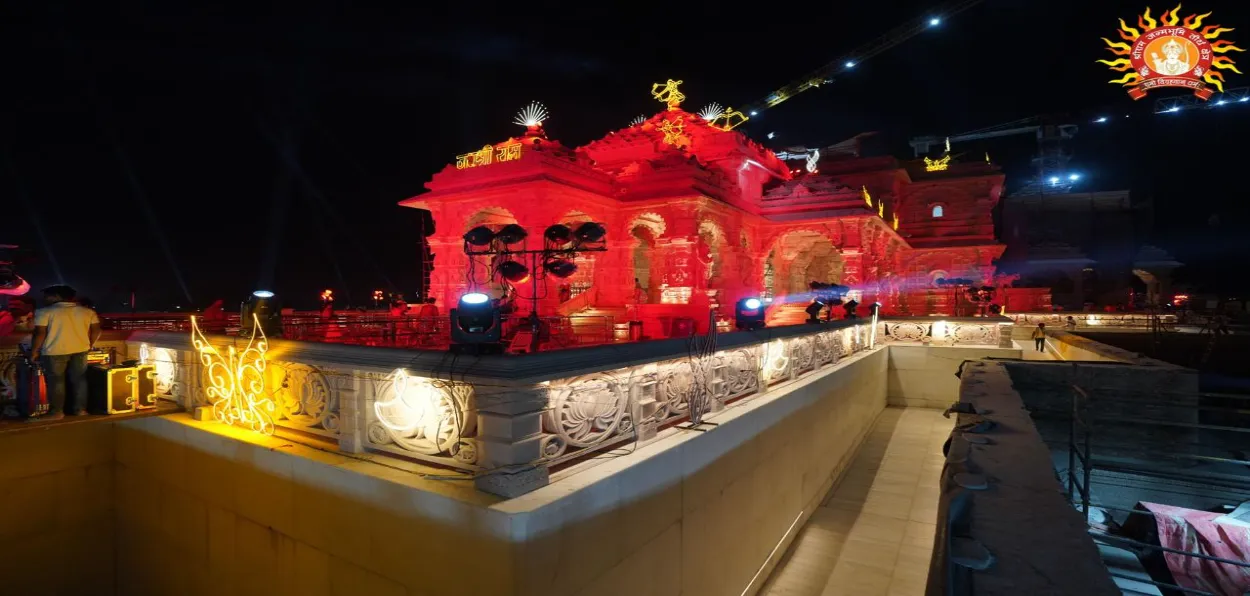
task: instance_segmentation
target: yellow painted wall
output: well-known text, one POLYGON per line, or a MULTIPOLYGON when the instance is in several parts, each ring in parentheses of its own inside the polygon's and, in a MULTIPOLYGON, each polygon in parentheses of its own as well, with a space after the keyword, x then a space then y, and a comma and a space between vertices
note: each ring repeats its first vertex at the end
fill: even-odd
POLYGON ((59 425, 6 430, 0 433, 0 594, 17 596, 38 595, 78 595, 113 594, 115 553, 113 541, 114 480, 113 459, 115 425, 107 423, 74 422, 59 425))

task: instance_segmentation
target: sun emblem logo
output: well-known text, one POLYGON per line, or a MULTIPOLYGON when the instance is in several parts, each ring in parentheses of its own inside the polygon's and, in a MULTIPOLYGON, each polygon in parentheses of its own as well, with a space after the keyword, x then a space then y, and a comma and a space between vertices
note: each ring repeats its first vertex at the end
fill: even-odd
POLYGON ((1216 25, 1201 26, 1203 22, 1211 13, 1189 15, 1182 20, 1179 15, 1181 5, 1164 12, 1158 21, 1152 18, 1149 7, 1137 20, 1138 28, 1128 26, 1121 18, 1118 32, 1123 42, 1116 42, 1103 38, 1110 52, 1120 57, 1114 60, 1097 60, 1115 71, 1128 73, 1121 78, 1109 82, 1129 87, 1128 93, 1134 100, 1143 98, 1150 90, 1160 87, 1177 87, 1190 89, 1202 100, 1208 99, 1214 92, 1208 85, 1222 93, 1225 76, 1218 70, 1228 70, 1241 75, 1230 57, 1221 55, 1231 51, 1244 52, 1230 41, 1217 39, 1220 35, 1234 30, 1216 25))

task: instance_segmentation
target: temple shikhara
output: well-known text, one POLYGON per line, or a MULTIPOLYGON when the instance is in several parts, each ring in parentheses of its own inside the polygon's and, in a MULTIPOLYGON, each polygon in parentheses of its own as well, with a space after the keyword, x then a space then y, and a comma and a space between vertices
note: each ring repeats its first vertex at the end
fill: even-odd
POLYGON ((864 134, 804 159, 787 161, 733 128, 725 113, 700 115, 680 109, 681 95, 673 81, 653 94, 668 106, 659 113, 575 149, 547 137, 540 118, 520 119, 527 132, 458 157, 424 186, 429 190, 400 204, 431 211, 437 231, 428 239, 434 258, 428 295, 441 307, 452 307, 463 293, 480 290, 497 297, 514 293, 517 313, 528 313, 534 286, 540 316, 601 315, 616 321, 642 320, 649 336, 665 336, 675 320, 690 319, 699 331, 706 331, 710 306, 731 318, 736 300, 757 296, 767 302, 770 325, 804 321, 811 281, 846 285, 861 304, 881 303, 883 313, 896 315, 975 314, 958 290, 939 281, 959 279, 1000 289, 998 303, 1006 299, 1005 280, 995 274, 995 261, 1006 247, 995 239, 993 211, 1003 191, 1004 174, 987 160, 953 164, 950 159, 903 161, 890 156, 868 157, 863 147, 874 135, 864 134), (516 224, 529 231, 528 243, 542 245, 542 231, 554 223, 574 225, 590 220, 606 226, 606 251, 576 255, 577 271, 565 279, 550 275, 512 287, 495 274, 504 255, 487 258, 467 256, 464 234, 474 227, 516 224))

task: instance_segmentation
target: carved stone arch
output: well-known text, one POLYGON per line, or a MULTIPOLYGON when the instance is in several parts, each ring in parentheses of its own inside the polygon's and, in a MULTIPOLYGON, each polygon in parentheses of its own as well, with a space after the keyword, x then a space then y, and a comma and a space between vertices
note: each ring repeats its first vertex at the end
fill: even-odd
POLYGON ((630 219, 626 226, 625 233, 631 234, 634 229, 640 226, 646 227, 654 237, 658 238, 663 236, 667 229, 667 224, 665 219, 660 214, 653 212, 646 212, 636 215, 630 219))
POLYGON ((519 223, 514 214, 508 209, 498 206, 481 207, 470 214, 465 220, 464 231, 466 231, 480 225, 496 226, 517 223, 519 223))

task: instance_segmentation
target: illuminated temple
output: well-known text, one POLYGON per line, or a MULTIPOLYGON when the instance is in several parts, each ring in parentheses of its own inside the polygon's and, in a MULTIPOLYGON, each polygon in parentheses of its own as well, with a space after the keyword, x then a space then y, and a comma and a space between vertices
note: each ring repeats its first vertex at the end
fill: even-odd
MULTIPOLYGON (((576 273, 565 279, 548 276, 539 282, 538 309, 542 316, 599 315, 614 321, 641 320, 649 335, 666 335, 673 321, 688 317, 701 332, 707 328, 709 306, 729 314, 739 298, 760 296, 769 302, 769 323, 801 323, 813 281, 846 285, 861 304, 881 303, 884 313, 899 315, 954 314, 962 298, 940 279, 967 279, 977 285, 1003 286, 1007 280, 996 277, 994 263, 1006 247, 995 239, 992 212, 1003 190, 1004 174, 987 160, 967 163, 901 161, 890 156, 866 157, 863 145, 873 135, 862 135, 826 150, 814 159, 787 162, 745 135, 669 103, 669 109, 575 149, 547 137, 540 121, 530 121, 525 134, 458 157, 424 185, 429 190, 400 204, 430 211, 437 225, 429 241, 434 258, 429 294, 441 308, 452 307, 463 293, 482 288, 497 297, 504 291, 490 261, 466 255, 463 234, 478 225, 497 228, 514 222, 531 232, 528 242, 541 244, 541 231, 554 223, 601 222, 607 227, 606 252, 579 254, 576 273)), ((529 281, 518 286, 516 295, 527 299, 531 292, 529 281)), ((529 312, 528 300, 517 300, 517 313, 529 312)))

